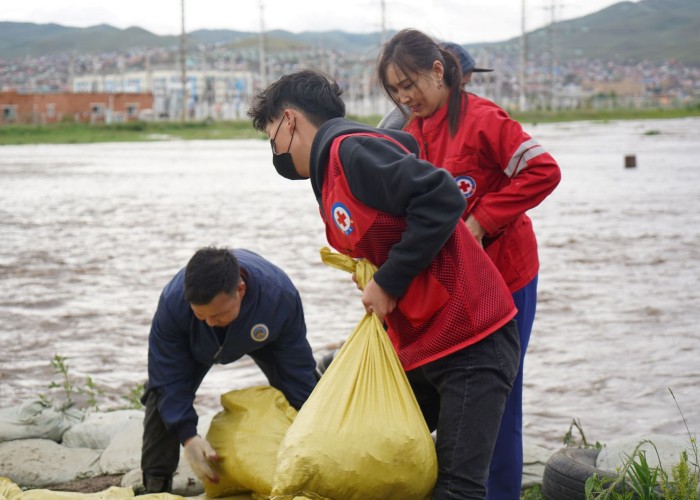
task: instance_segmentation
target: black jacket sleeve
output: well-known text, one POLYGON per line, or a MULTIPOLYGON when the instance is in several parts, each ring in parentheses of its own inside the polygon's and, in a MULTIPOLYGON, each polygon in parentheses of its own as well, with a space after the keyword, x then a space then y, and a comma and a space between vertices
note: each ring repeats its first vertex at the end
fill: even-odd
POLYGON ((339 154, 351 192, 360 201, 368 206, 395 216, 405 217, 407 225, 400 241, 394 244, 385 263, 380 267, 374 277, 375 281, 388 293, 398 298, 404 294, 412 279, 428 266, 454 231, 456 224, 461 223, 461 216, 466 204, 463 196, 448 172, 418 158, 388 139, 363 136, 347 137, 341 144, 339 154))

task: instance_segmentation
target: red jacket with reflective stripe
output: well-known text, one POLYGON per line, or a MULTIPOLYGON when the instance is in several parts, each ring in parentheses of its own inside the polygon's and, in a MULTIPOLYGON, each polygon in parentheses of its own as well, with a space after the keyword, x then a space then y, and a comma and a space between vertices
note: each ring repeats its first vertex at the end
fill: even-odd
POLYGON ((503 276, 511 292, 515 292, 531 281, 539 271, 537 244, 531 221, 525 212, 535 207, 554 190, 560 180, 560 169, 553 157, 502 109, 492 102, 473 94, 463 93, 461 122, 454 137, 450 137, 446 104, 428 118, 413 117, 405 129, 417 139, 421 149, 420 157, 452 173, 467 202, 463 218, 473 215, 486 231, 484 242, 487 252, 503 276))
MULTIPOLYGON (((457 219, 455 229, 429 265, 413 278, 405 292, 398 300, 396 309, 386 317, 389 335, 405 370, 410 370, 475 343, 501 327, 515 315, 516 310, 509 292, 497 269, 480 247, 461 220, 457 219)), ((327 240, 337 251, 356 258, 366 258, 379 268, 391 258, 391 250, 402 238, 407 231, 406 217, 387 213, 360 202, 351 190, 339 149, 342 141, 349 137, 370 137, 377 141, 398 143, 384 135, 368 133, 354 133, 333 138, 328 162, 321 188, 321 212, 324 216, 327 240)), ((378 182, 369 177, 367 183, 378 182)), ((428 164, 423 169, 433 169, 428 164)), ((351 157, 345 161, 353 162, 351 157)))

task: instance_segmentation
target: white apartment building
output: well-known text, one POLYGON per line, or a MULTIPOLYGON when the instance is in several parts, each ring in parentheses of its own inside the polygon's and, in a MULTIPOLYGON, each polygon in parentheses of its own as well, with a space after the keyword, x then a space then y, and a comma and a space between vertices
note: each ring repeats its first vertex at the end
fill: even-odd
MULTIPOLYGON (((217 120, 228 120, 245 119, 247 110, 253 95, 255 82, 253 73, 248 71, 192 70, 186 72, 186 110, 189 119, 199 120, 210 118, 217 120)), ((183 107, 183 94, 182 75, 179 70, 159 70, 128 71, 121 73, 80 75, 72 78, 71 86, 74 93, 92 92, 125 92, 152 93, 154 98, 153 111, 142 111, 142 119, 167 120, 181 119, 183 107)))

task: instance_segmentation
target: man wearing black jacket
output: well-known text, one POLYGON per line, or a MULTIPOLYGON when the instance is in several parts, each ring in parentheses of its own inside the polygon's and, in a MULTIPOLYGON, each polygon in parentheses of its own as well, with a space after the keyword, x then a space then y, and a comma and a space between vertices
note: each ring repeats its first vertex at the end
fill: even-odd
POLYGON ((374 313, 387 324, 390 337, 410 381, 430 429, 436 429, 439 472, 433 498, 484 498, 489 465, 503 409, 519 365, 519 341, 513 317, 516 311, 509 292, 497 269, 460 219, 466 202, 449 173, 417 158, 418 145, 409 134, 392 130, 380 130, 344 119, 345 110, 338 85, 318 72, 304 71, 283 77, 258 94, 248 113, 255 127, 270 136, 274 167, 281 176, 295 180, 310 179, 325 224, 328 243, 341 253, 370 261, 379 269, 363 292, 362 301, 367 313, 374 313))

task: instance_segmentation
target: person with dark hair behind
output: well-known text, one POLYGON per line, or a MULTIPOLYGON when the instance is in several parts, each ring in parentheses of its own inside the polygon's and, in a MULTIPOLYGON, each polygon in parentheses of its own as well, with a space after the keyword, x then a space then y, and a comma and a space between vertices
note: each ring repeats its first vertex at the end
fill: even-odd
POLYGON ((499 272, 460 219, 466 202, 448 172, 418 158, 419 146, 409 134, 394 130, 381 130, 344 119, 345 109, 338 84, 319 72, 306 70, 282 77, 256 96, 248 113, 255 128, 269 135, 275 169, 287 179, 309 179, 326 228, 327 241, 338 251, 354 258, 365 258, 378 268, 360 298, 367 313, 374 314, 389 327, 387 332, 410 382, 429 428, 437 431, 438 476, 432 500, 483 498, 491 455, 505 403, 518 370, 519 346, 513 301, 499 272))
POLYGON ((213 364, 229 364, 248 354, 261 369, 272 386, 280 390, 294 409, 299 409, 316 385, 316 364, 308 341, 301 299, 289 277, 277 266, 248 250, 207 247, 199 250, 192 256, 186 267, 179 271, 163 289, 151 326, 148 356, 148 380, 142 400, 145 410, 141 465, 146 493, 171 492, 172 477, 178 465, 180 443, 194 473, 202 481, 218 482, 219 478, 212 465, 218 458, 209 443, 197 433, 198 417, 193 405, 196 391, 213 364))
POLYGON ((378 78, 387 94, 394 102, 398 111, 404 113, 409 110, 408 122, 404 128, 421 144, 420 158, 449 171, 467 203, 462 217, 470 231, 497 267, 507 284, 518 310, 516 318, 521 346, 520 368, 505 409, 490 469, 487 498, 491 500, 516 500, 520 498, 523 465, 522 412, 523 364, 535 316, 539 264, 537 243, 531 221, 526 212, 540 204, 558 185, 561 175, 558 164, 547 150, 523 130, 522 126, 493 102, 463 90, 463 64, 459 53, 436 42, 420 31, 408 29, 399 32, 386 43, 378 63, 378 78))

